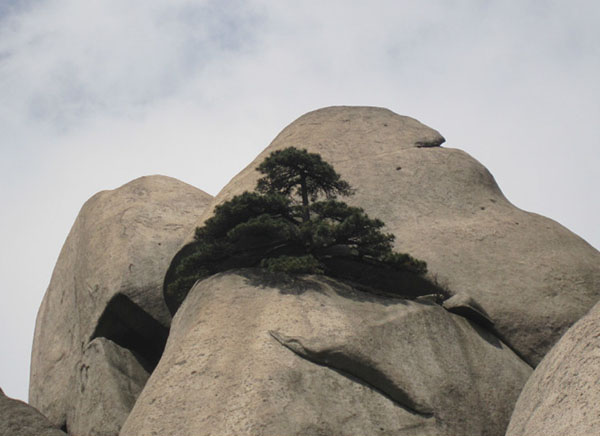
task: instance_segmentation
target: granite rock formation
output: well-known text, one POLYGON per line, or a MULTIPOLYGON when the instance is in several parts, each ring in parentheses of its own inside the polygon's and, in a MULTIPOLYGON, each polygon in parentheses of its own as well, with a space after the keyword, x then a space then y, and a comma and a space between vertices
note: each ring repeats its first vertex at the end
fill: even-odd
POLYGON ((396 249, 427 261, 430 272, 453 293, 466 293, 472 296, 489 316, 503 340, 532 365, 536 365, 563 333, 600 299, 600 253, 576 235, 550 219, 518 209, 507 200, 487 169, 463 151, 439 146, 445 141, 438 132, 409 117, 400 116, 386 109, 369 107, 329 107, 305 114, 285 128, 261 154, 221 190, 198 223, 209 217, 215 206, 247 190, 253 190, 260 175, 255 169, 272 151, 292 146, 321 154, 358 192, 346 200, 349 204, 364 208, 368 214, 385 222, 389 231, 396 235, 396 249))
POLYGON ((544 358, 527 382, 516 404, 506 436, 536 435, 553 436, 586 436, 600 434, 600 302, 592 310, 572 327, 566 333, 544 358))
POLYGON ((77 402, 67 414, 68 430, 70 434, 92 436, 117 435, 134 405, 148 378, 149 374, 136 357, 129 349, 123 348, 103 337, 97 337, 90 342, 84 350, 82 358, 78 368, 78 376, 77 385, 80 389, 76 396, 77 402))
POLYGON ((7 397, 0 388, 0 436, 66 436, 66 434, 51 424, 49 420, 36 409, 21 401, 7 397))
POLYGON ((461 150, 441 147, 445 139, 436 131, 415 120, 384 109, 367 107, 331 107, 308 113, 285 128, 265 150, 215 197, 169 177, 154 176, 137 179, 115 190, 98 193, 83 206, 64 245, 37 317, 31 365, 30 401, 49 421, 33 408, 0 395, 0 434, 64 435, 57 427, 77 436, 217 434, 288 435, 504 435, 512 414, 508 436, 527 434, 597 434, 599 305, 577 322, 600 298, 600 252, 552 220, 516 208, 505 198, 488 170, 461 150), (318 153, 356 188, 356 194, 343 200, 386 222, 386 231, 396 234, 396 250, 427 261, 430 274, 426 281, 442 287, 453 296, 440 304, 439 294, 402 300, 402 287, 393 276, 385 278, 397 288, 397 295, 372 294, 324 276, 289 277, 256 269, 228 271, 196 283, 172 320, 162 292, 196 227, 210 217, 215 206, 247 190, 253 190, 260 174, 254 169, 273 151, 291 146, 318 153), (520 393, 535 366, 549 352, 520 393), (576 322, 555 347, 551 347, 576 322))
POLYGON ((493 335, 462 317, 452 314, 435 304, 374 296, 322 276, 307 276, 297 279, 267 273, 263 270, 241 270, 216 275, 197 283, 175 316, 164 354, 122 429, 121 436, 194 434, 311 435, 331 434, 442 435, 503 435, 516 398, 532 369, 493 335))
MULTIPOLYGON (((106 374, 118 372, 122 368, 137 369, 145 367, 144 372, 133 376, 129 391, 118 394, 111 388, 100 396, 108 395, 103 401, 115 401, 114 408, 122 415, 122 408, 134 404, 129 397, 138 387, 133 387, 156 363, 162 351, 171 319, 162 296, 162 282, 169 262, 212 197, 207 194, 178 180, 162 176, 150 176, 137 179, 117 189, 96 194, 83 206, 64 244, 37 316, 32 355, 29 401, 57 426, 86 426, 77 411, 86 410, 90 407, 88 392, 99 392, 104 386, 81 385, 80 374, 81 368, 90 356, 90 343, 96 338, 105 338, 117 344, 95 354, 95 369, 106 374), (116 345, 132 351, 116 351, 116 345), (140 363, 135 365, 132 360, 134 356, 140 363)), ((103 377, 96 377, 97 383, 114 382, 103 377)))

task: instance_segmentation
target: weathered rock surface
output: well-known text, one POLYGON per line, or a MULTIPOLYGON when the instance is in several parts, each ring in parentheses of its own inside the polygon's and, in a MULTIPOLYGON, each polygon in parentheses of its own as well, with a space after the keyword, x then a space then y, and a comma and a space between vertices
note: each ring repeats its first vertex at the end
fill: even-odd
POLYGON ((260 174, 255 169, 272 151, 292 146, 318 153, 358 190, 344 201, 364 208, 369 215, 384 220, 388 230, 396 235, 396 249, 427 261, 429 269, 453 293, 466 292, 474 297, 488 314, 502 337, 530 363, 536 364, 565 331, 600 299, 600 253, 576 235, 552 220, 514 207, 503 195, 491 174, 478 162, 463 151, 437 146, 445 141, 438 132, 411 118, 400 116, 386 109, 367 107, 330 107, 306 114, 285 128, 263 152, 222 190, 207 209, 199 224, 211 215, 214 206, 246 190, 253 190, 260 174))
POLYGON ((295 280, 257 270, 244 270, 219 274, 196 284, 174 318, 165 352, 121 430, 120 436, 149 435, 326 435, 503 435, 514 403, 532 369, 500 341, 473 323, 434 304, 379 297, 361 292, 322 276, 309 276, 295 280))
POLYGON ((442 307, 451 312, 462 316, 469 319, 487 329, 493 329, 493 322, 485 311, 474 298, 468 294, 463 292, 460 292, 455 294, 451 297, 443 301, 442 307))
POLYGON ((149 374, 139 362, 132 352, 119 346, 110 340, 101 337, 93 340, 84 350, 79 369, 77 402, 73 410, 68 412, 69 432, 76 435, 97 436, 118 435, 121 427, 135 403, 148 378, 149 374))
POLYGON ((50 421, 35 408, 19 400, 8 398, 0 388, 0 436, 66 436, 66 434, 51 424, 50 421))
MULTIPOLYGON (((192 231, 198 216, 210 200, 211 196, 178 180, 162 176, 151 176, 137 179, 117 189, 98 193, 85 203, 76 220, 62 249, 37 317, 32 355, 29 400, 56 425, 61 426, 67 421, 67 416, 81 400, 77 382, 78 372, 87 345, 95 337, 104 336, 126 347, 155 331, 155 345, 134 351, 144 352, 146 348, 161 347, 160 341, 165 339, 170 317, 162 296, 162 283, 167 266, 187 234, 192 231)), ((154 360, 161 350, 150 350, 151 356, 142 356, 142 360, 154 360)))
POLYGON ((544 358, 527 382, 517 401, 506 436, 526 436, 533 435, 556 436, 587 436, 600 434, 600 302, 568 331, 544 358))

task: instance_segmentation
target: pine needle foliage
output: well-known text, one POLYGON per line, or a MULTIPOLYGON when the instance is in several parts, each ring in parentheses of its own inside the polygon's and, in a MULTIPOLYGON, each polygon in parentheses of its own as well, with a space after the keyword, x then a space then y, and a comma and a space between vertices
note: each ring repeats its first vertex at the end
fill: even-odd
POLYGON ((334 270, 332 261, 338 258, 379 267, 383 270, 401 271, 420 276, 427 272, 426 263, 393 251, 394 235, 383 232, 384 224, 381 220, 371 218, 361 209, 337 200, 337 196, 350 196, 355 191, 320 155, 292 147, 273 152, 256 169, 264 175, 258 181, 254 192, 245 192, 216 207, 213 216, 196 229, 194 242, 187 250, 187 254, 177 261, 172 280, 164 291, 169 307, 178 307, 195 281, 225 270, 244 267, 262 267, 268 270, 293 274, 306 273, 328 274, 343 279, 344 271, 334 270))

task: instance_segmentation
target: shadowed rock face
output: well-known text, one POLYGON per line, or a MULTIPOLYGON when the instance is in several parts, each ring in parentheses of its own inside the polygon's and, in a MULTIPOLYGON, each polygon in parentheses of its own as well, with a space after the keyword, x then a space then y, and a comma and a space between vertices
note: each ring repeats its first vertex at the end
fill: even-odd
POLYGON ((167 266, 187 234, 192 231, 198 216, 210 200, 211 196, 178 180, 162 176, 151 176, 137 179, 117 189, 98 193, 84 204, 64 244, 38 314, 33 345, 29 394, 31 403, 46 415, 57 426, 67 423, 68 416, 79 402, 81 396, 78 373, 86 347, 93 338, 104 337, 130 348, 146 367, 154 365, 160 356, 171 319, 162 297, 162 283, 167 266), (144 343, 139 341, 149 334, 154 336, 144 343))
POLYGON ((465 292, 477 300, 505 341, 531 364, 537 364, 558 338, 600 298, 600 253, 580 238, 554 221, 516 208, 504 197, 491 174, 479 162, 460 150, 438 147, 444 140, 439 133, 411 118, 400 116, 386 109, 367 107, 330 107, 306 114, 285 128, 261 154, 217 195, 198 224, 210 216, 215 206, 246 190, 253 190, 260 174, 254 169, 273 151, 293 146, 321 154, 358 192, 346 200, 349 204, 363 207, 370 216, 384 220, 388 230, 396 235, 396 249, 427 261, 430 272, 453 293, 465 292))
POLYGON ((555 436, 584 436, 600 434, 600 413, 598 408, 600 404, 600 302, 572 327, 566 333, 544 358, 527 382, 517 401, 506 436, 536 435, 555 436))
POLYGON ((390 435, 503 435, 514 403, 532 369, 498 339, 464 318, 450 313, 435 304, 380 297, 364 293, 323 276, 310 276, 294 280, 286 276, 266 274, 262 269, 219 274, 196 284, 174 318, 165 353, 136 403, 121 431, 120 436, 159 434, 164 436, 188 434, 317 435, 331 434, 390 435))
POLYGON ((51 424, 46 417, 41 414, 38 410, 21 401, 9 398, 0 390, 0 435, 7 436, 66 436, 66 434, 51 424))

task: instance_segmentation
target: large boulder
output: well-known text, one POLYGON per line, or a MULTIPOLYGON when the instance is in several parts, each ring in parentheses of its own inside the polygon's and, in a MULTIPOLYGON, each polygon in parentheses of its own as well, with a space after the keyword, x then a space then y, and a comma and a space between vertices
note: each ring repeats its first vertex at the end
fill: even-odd
POLYGON ((485 167, 461 150, 439 147, 445 140, 438 132, 409 117, 400 116, 386 109, 367 107, 330 107, 306 114, 285 128, 261 154, 221 190, 198 223, 202 224, 212 213, 215 206, 247 190, 253 190, 260 175, 255 168, 273 151, 293 146, 321 154, 358 192, 344 201, 364 208, 369 215, 385 221, 388 231, 396 235, 396 249, 426 261, 432 275, 452 293, 466 292, 479 302, 505 341, 531 364, 536 365, 558 338, 600 298, 600 253, 576 235, 550 219, 518 209, 505 198, 492 176, 485 167))
POLYGON ((64 432, 55 427, 49 420, 36 409, 24 402, 19 400, 8 398, 0 388, 0 436, 67 436, 64 432))
POLYGON ((172 178, 161 176, 150 176, 137 179, 117 189, 98 193, 84 204, 68 236, 60 254, 37 317, 32 353, 29 400, 57 426, 69 425, 68 416, 80 402, 79 368, 89 343, 96 337, 104 337, 132 351, 143 367, 153 366, 160 356, 171 320, 162 295, 162 283, 167 266, 187 234, 192 231, 199 215, 211 200, 211 196, 191 186, 172 178))
POLYGON ((120 436, 163 435, 354 435, 503 435, 516 398, 532 369, 494 336, 465 318, 451 313, 433 303, 381 297, 361 292, 323 276, 307 276, 295 279, 258 270, 243 270, 218 274, 196 284, 174 318, 165 352, 121 430, 120 436))
POLYGON ((600 434, 600 413, 598 409, 600 401, 600 302, 590 312, 573 326, 567 332, 543 359, 526 384, 515 407, 506 436, 524 436, 533 435, 556 436, 587 436, 600 434))

